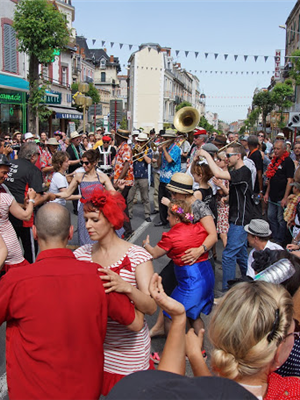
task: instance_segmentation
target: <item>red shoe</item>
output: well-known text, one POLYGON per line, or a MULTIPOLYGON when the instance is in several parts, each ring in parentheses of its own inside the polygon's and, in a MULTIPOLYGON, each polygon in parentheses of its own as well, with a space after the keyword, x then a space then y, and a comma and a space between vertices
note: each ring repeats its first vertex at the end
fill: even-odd
POLYGON ((150 358, 155 364, 159 364, 160 360, 160 357, 158 353, 157 352, 153 352, 150 354, 150 358))

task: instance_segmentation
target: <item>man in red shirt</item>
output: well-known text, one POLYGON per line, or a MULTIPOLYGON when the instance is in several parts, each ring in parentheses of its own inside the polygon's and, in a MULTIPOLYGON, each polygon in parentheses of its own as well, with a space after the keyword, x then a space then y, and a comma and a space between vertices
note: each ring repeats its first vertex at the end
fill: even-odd
POLYGON ((56 203, 48 203, 38 211, 33 232, 38 241, 41 252, 38 256, 36 263, 9 272, 1 280, 0 307, 0 324, 7 320, 6 341, 6 351, 8 394, 10 399, 99 399, 102 385, 103 361, 103 344, 106 332, 107 316, 137 332, 143 326, 143 316, 134 307, 125 295, 115 293, 105 294, 102 282, 97 272, 99 265, 77 260, 71 251, 65 248, 73 233, 68 209, 56 203))

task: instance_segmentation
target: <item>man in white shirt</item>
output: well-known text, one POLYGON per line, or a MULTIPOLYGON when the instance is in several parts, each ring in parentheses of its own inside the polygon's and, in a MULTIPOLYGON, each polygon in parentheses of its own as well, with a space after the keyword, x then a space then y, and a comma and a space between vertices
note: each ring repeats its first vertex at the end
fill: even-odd
POLYGON ((255 278, 255 272, 253 268, 252 269, 252 264, 254 260, 253 255, 254 251, 261 251, 265 249, 276 250, 283 250, 283 248, 279 245, 270 241, 269 238, 273 232, 270 229, 268 222, 262 219, 252 219, 251 222, 244 227, 245 231, 248 233, 247 237, 249 245, 253 248, 250 253, 248 259, 248 263, 246 275, 255 278))

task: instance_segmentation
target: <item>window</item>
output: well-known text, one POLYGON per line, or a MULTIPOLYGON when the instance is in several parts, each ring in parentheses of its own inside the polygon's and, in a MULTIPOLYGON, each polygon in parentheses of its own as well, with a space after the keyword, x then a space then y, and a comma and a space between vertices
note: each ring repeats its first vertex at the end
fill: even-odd
POLYGON ((4 24, 4 71, 15 73, 17 73, 17 52, 16 39, 15 32, 11 25, 7 24, 4 24))
POLYGON ((101 72, 101 82, 106 82, 106 73, 105 72, 101 72))
POLYGON ((43 65, 42 68, 42 75, 44 80, 48 81, 49 79, 49 69, 48 65, 43 65))
POLYGON ((105 68, 106 66, 106 61, 103 57, 100 61, 100 68, 105 68))
POLYGON ((63 86, 67 86, 68 83, 67 78, 68 68, 64 66, 62 66, 61 69, 61 83, 63 86))

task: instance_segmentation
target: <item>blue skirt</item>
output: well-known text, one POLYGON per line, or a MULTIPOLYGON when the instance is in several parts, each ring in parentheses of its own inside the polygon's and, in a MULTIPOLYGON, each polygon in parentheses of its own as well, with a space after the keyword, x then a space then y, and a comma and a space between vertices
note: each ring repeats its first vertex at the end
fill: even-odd
MULTIPOLYGON (((170 296, 185 306, 186 316, 194 320, 198 318, 202 312, 207 315, 212 311, 214 296, 214 287, 215 279, 212 267, 209 261, 204 261, 191 265, 179 266, 175 264, 174 265, 175 274, 178 282, 179 283, 170 296)), ((165 316, 171 317, 164 311, 165 316)))

